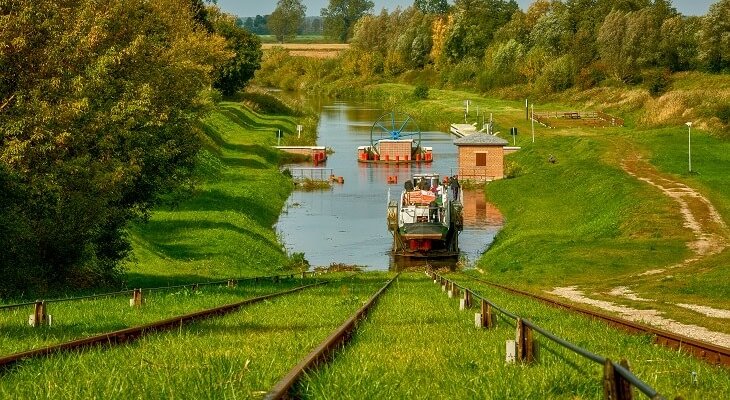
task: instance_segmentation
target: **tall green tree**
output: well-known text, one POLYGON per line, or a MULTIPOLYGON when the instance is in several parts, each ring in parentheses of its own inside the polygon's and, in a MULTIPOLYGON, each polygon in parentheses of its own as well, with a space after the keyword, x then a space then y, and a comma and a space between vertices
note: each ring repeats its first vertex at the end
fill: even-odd
POLYGON ((107 0, 36 0, 0 3, 0 190, 3 194, 0 218, 4 227, 0 231, 0 296, 14 290, 40 289, 61 285, 87 286, 114 279, 119 271, 118 262, 130 248, 124 230, 130 219, 144 216, 165 192, 187 185, 200 146, 195 122, 210 106, 205 94, 215 66, 229 58, 223 38, 209 33, 195 22, 190 0, 107 0))
POLYGON ((454 6, 454 22, 447 34, 444 51, 448 59, 452 62, 457 62, 466 57, 472 57, 478 59, 482 59, 486 50, 492 43, 494 35, 501 27, 509 22, 512 16, 519 8, 514 0, 507 1, 499 0, 457 0, 454 6))
POLYGON ((217 7, 209 7, 209 16, 215 33, 226 39, 226 49, 232 53, 233 57, 226 62, 218 66, 214 74, 215 79, 213 86, 225 95, 231 95, 244 88, 254 75, 255 71, 259 69, 262 57, 261 43, 258 36, 237 25, 236 18, 228 14, 222 13, 217 7))
POLYGON ((706 69, 712 72, 718 72, 730 70, 730 0, 721 0, 711 6, 707 15, 703 17, 701 27, 699 34, 699 56, 706 69))
POLYGON ((343 43, 347 42, 353 35, 354 26, 359 19, 367 13, 372 11, 374 4, 371 0, 330 0, 328 7, 321 10, 321 15, 323 19, 323 24, 324 34, 343 43))
POLYGON ((449 10, 449 6, 447 0, 414 0, 414 7, 420 11, 425 14, 445 14, 449 10))
POLYGON ((297 33, 304 21, 306 11, 306 7, 302 4, 300 0, 278 0, 276 9, 269 17, 267 23, 269 30, 276 38, 279 42, 284 43, 285 40, 290 40, 296 37, 297 33))

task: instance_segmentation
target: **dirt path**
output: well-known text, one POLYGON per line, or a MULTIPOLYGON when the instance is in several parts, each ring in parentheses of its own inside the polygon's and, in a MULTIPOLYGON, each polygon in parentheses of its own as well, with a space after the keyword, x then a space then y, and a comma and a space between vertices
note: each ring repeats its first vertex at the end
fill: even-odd
MULTIPOLYGON (((662 268, 645 271, 636 276, 645 276, 663 274, 674 269, 686 267, 704 258, 721 252, 729 246, 730 242, 727 225, 710 201, 699 192, 661 173, 640 156, 635 154, 622 160, 621 165, 624 171, 635 178, 655 187, 676 202, 683 219, 683 225, 694 233, 694 239, 686 244, 693 254, 680 263, 662 268)), ((588 298, 577 286, 554 288, 550 293, 578 303, 588 304, 612 312, 620 314, 623 318, 656 326, 680 334, 726 347, 730 347, 730 335, 709 330, 704 327, 682 323, 662 316, 662 311, 638 309, 608 301, 588 298)), ((692 304, 667 304, 695 311, 712 318, 729 318, 730 311, 692 304)), ((611 296, 650 303, 657 300, 642 297, 625 286, 620 286, 606 293, 611 296)))

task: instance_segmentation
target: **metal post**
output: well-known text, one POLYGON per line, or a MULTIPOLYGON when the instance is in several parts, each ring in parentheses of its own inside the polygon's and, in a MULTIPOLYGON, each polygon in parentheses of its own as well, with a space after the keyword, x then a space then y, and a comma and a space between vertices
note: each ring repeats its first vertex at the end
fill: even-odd
POLYGON ((692 122, 687 122, 686 124, 688 127, 688 162, 689 170, 690 174, 692 172, 691 159, 691 130, 692 122))
POLYGON ((536 142, 535 141, 534 121, 534 104, 531 105, 532 116, 531 120, 532 132, 532 143, 536 142))

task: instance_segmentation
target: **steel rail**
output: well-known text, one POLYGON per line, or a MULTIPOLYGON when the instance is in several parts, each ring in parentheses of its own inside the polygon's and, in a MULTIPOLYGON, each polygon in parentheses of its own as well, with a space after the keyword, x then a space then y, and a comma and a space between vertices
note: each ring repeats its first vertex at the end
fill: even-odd
POLYGON ((115 345, 134 340, 149 333, 177 328, 185 324, 204 319, 231 313, 243 307, 269 299, 293 293, 316 286, 328 283, 328 280, 301 286, 291 289, 252 298, 242 301, 154 322, 147 324, 69 341, 62 343, 0 357, 0 368, 6 368, 22 360, 52 355, 57 353, 99 345, 115 345))
POLYGON ((683 351, 693 356, 712 364, 730 367, 730 349, 703 341, 628 320, 564 302, 540 295, 503 285, 494 283, 478 278, 463 274, 460 274, 471 280, 485 284, 513 293, 538 300, 555 307, 570 310, 606 322, 611 325, 632 333, 648 334, 653 335, 655 343, 676 350, 683 351))
MULTIPOLYGON (((528 320, 523 318, 522 320, 524 324, 533 330, 537 331, 548 339, 561 346, 568 349, 585 358, 599 364, 604 364, 609 360, 592 352, 561 338, 528 320)), ((664 397, 622 365, 611 360, 610 362, 615 371, 627 381, 652 400, 664 399, 664 397)), ((465 291, 470 292, 473 296, 486 302, 499 311, 504 313, 503 309, 497 307, 485 297, 475 292, 471 289, 434 273, 433 276, 440 278, 465 291)), ((516 314, 508 313, 506 315, 515 320, 519 318, 516 314)), ((461 274, 478 282, 489 283, 461 274)))
MULTIPOLYGON (((189 287, 194 287, 218 285, 226 284, 230 280, 241 282, 261 280, 276 278, 282 278, 291 277, 295 274, 283 274, 281 275, 272 275, 238 278, 232 278, 228 280, 212 281, 177 285, 146 288, 140 288, 141 291, 146 292, 175 289, 189 287)), ((133 293, 134 289, 89 295, 43 300, 48 304, 53 303, 91 299, 116 296, 133 293)), ((14 309, 36 304, 36 300, 32 302, 16 303, 14 304, 0 305, 0 310, 14 309)), ((313 274, 314 272, 306 271, 305 274, 313 274)))
POLYGON ((391 279, 377 292, 359 309, 347 320, 306 356, 288 373, 278 381, 264 397, 265 400, 282 399, 287 398, 289 391, 307 370, 313 368, 319 363, 325 360, 338 348, 345 344, 352 337, 352 333, 357 329, 358 322, 364 318, 372 307, 376 304, 379 298, 398 277, 400 274, 397 275, 391 279))

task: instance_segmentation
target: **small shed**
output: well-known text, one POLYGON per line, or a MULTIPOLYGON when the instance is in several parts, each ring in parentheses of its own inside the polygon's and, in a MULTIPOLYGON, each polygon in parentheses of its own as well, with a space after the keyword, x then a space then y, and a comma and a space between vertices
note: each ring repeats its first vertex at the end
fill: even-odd
POLYGON ((504 156, 505 152, 504 147, 508 145, 508 141, 496 136, 478 132, 454 140, 454 144, 458 147, 458 176, 460 180, 489 181, 504 178, 504 156))

